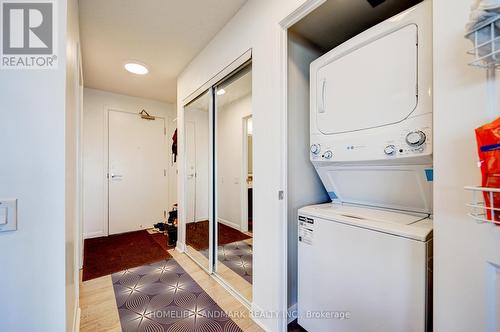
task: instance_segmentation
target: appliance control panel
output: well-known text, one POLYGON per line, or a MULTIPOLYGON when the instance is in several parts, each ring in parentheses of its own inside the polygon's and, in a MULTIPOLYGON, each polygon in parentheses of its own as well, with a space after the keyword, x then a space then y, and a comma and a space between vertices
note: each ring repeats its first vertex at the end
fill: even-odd
POLYGON ((432 154, 432 129, 429 127, 411 127, 395 132, 388 132, 378 135, 364 135, 360 133, 359 135, 344 135, 345 138, 332 140, 325 136, 318 136, 319 139, 315 141, 315 136, 312 137, 312 143, 310 149, 310 159, 313 161, 335 161, 339 162, 352 161, 375 160, 388 160, 398 158, 403 158, 424 156, 432 154))

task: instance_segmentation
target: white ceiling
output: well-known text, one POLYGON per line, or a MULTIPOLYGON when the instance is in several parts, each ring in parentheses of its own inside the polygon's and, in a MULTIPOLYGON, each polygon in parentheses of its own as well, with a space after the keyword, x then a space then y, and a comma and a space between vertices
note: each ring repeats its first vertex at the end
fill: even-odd
POLYGON ((208 43, 241 7, 247 0, 79 0, 80 14, 80 28, 85 86, 117 93, 174 103, 176 98, 177 77, 188 64, 208 43), (130 74, 123 69, 124 62, 134 60, 146 64, 150 71, 148 75, 142 76, 130 74))

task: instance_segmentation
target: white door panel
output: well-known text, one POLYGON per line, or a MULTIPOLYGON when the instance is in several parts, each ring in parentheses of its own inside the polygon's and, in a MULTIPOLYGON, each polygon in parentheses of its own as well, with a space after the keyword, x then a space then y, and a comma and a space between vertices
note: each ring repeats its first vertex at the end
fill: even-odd
POLYGON ((186 121, 185 125, 186 137, 186 223, 190 223, 195 221, 196 199, 196 171, 197 173, 196 164, 196 140, 195 123, 190 121, 186 121))
POLYGON ((117 234, 152 227, 153 224, 161 221, 167 208, 168 196, 168 186, 166 173, 168 148, 164 131, 165 124, 164 119, 158 118, 153 121, 143 119, 136 114, 114 111, 109 111, 109 162, 108 166, 109 176, 109 234, 117 234))
POLYGON ((417 43, 418 29, 415 24, 411 24, 367 44, 346 54, 341 56, 319 69, 317 77, 317 125, 322 134, 332 134, 377 127, 402 121, 412 113, 417 104, 417 43))

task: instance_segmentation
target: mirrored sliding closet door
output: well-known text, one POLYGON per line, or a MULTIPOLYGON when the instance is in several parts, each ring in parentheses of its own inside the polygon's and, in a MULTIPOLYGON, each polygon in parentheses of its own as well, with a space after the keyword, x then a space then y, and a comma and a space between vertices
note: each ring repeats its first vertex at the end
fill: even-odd
POLYGON ((217 80, 208 90, 184 106, 185 178, 185 219, 186 251, 188 255, 210 273, 214 273, 217 277, 248 301, 252 301, 253 263, 253 151, 252 94, 252 66, 247 62, 221 80, 217 80))
POLYGON ((215 171, 216 198, 215 202, 216 240, 217 246, 216 250, 215 271, 225 282, 250 302, 252 299, 252 289, 253 275, 252 271, 253 253, 253 227, 252 212, 253 192, 252 101, 252 68, 250 63, 224 80, 215 87, 215 171))
POLYGON ((186 226, 185 230, 186 238, 186 251, 190 256, 206 269, 210 271, 210 250, 212 234, 212 209, 211 166, 211 127, 210 123, 211 101, 211 88, 184 107, 185 153, 185 200, 186 204, 185 213, 186 226))

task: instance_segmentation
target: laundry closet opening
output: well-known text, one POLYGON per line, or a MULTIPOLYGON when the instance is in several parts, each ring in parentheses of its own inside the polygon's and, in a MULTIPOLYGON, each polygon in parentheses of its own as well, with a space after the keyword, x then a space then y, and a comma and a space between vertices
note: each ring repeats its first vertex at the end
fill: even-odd
MULTIPOLYGON (((313 85, 311 81, 311 63, 334 49, 347 46, 352 38, 387 20, 398 20, 398 15, 417 5, 423 1, 400 1, 394 0, 378 1, 356 0, 349 1, 327 0, 294 23, 287 31, 287 189, 288 297, 287 306, 293 320, 297 312, 298 272, 298 210, 304 206, 331 202, 335 197, 335 191, 324 186, 311 161, 311 129, 312 100, 317 96, 310 96, 313 85)), ((414 26, 410 24, 402 29, 398 37, 397 33, 394 38, 407 39, 406 44, 396 43, 408 57, 400 60, 395 56, 391 57, 391 50, 389 45, 385 59, 372 52, 368 42, 363 50, 361 46, 356 47, 348 52, 358 52, 358 58, 352 57, 348 60, 339 61, 336 69, 338 73, 344 68, 354 68, 353 64, 344 61, 353 61, 359 63, 358 69, 350 73, 342 73, 349 78, 314 87, 318 94, 327 94, 330 99, 326 101, 331 108, 332 101, 348 110, 352 103, 352 110, 362 108, 363 103, 372 104, 374 110, 372 114, 358 114, 348 111, 335 119, 329 118, 330 114, 320 110, 326 105, 313 105, 318 111, 315 126, 320 133, 327 135, 354 130, 354 128, 370 128, 401 121, 413 110, 410 105, 416 105, 414 90, 400 99, 401 105, 405 105, 404 114, 377 114, 377 103, 383 103, 383 99, 366 85, 374 81, 364 80, 364 75, 376 75, 375 71, 380 67, 376 61, 387 61, 386 67, 390 67, 389 61, 417 61, 417 52, 405 51, 416 47, 409 45, 417 39, 414 26)), ((357 175, 327 172, 325 177, 339 176, 334 180, 339 182, 349 176, 362 177, 372 175, 361 170, 357 175)), ((412 73, 401 73, 407 87, 412 84, 416 87, 417 75, 412 73)), ((329 157, 329 151, 321 150, 319 157, 329 157)), ((422 202, 422 210, 427 209, 426 202, 422 202)), ((379 76, 380 82, 384 82, 386 78, 379 76)), ((349 196, 349 191, 343 191, 344 195, 349 196)), ((326 289, 327 285, 315 285, 326 289)), ((313 84, 323 84, 319 80, 313 84)), ((374 195, 368 190, 367 195, 374 195)))

